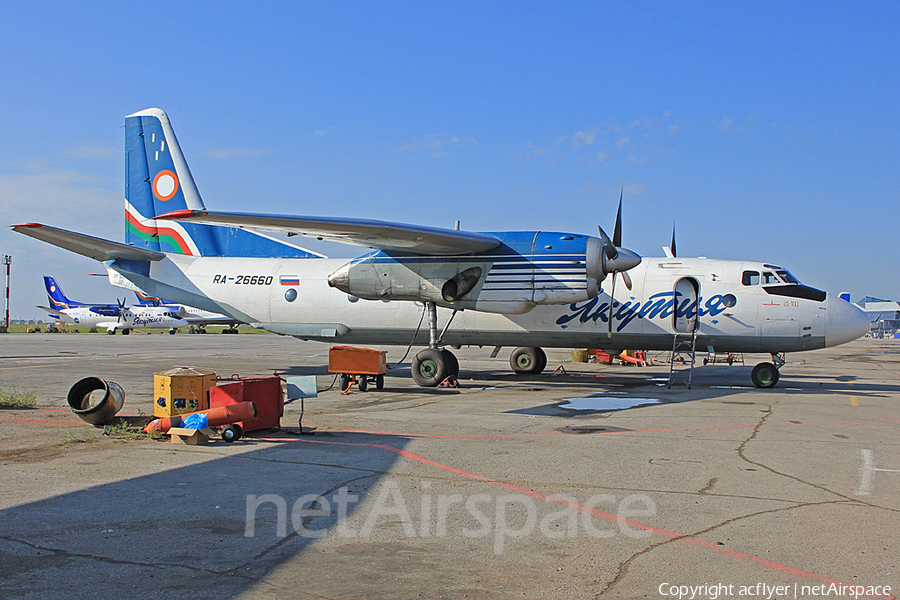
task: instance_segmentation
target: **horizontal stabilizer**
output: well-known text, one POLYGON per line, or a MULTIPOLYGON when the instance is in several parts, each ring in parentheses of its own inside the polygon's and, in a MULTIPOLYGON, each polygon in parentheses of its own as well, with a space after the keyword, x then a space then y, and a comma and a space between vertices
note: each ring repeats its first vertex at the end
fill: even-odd
POLYGON ((486 234, 381 221, 317 217, 213 212, 202 210, 180 210, 161 215, 156 218, 252 229, 311 237, 336 242, 385 250, 439 256, 485 252, 499 246, 500 242, 496 237, 486 234))
POLYGON ((59 318, 63 318, 65 315, 61 311, 49 307, 43 306, 38 305, 37 308, 45 311, 59 318))
POLYGON ((37 223, 28 223, 11 226, 13 230, 56 246, 102 262, 119 259, 142 261, 160 261, 166 256, 162 253, 135 247, 112 241, 37 223))

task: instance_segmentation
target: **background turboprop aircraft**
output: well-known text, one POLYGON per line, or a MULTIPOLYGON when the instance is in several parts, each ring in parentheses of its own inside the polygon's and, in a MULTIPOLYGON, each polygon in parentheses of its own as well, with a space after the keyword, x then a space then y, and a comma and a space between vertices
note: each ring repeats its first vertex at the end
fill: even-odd
POLYGON ((229 327, 222 330, 222 333, 238 333, 237 326, 245 323, 223 314, 208 311, 174 303, 149 295, 139 291, 135 291, 139 304, 145 307, 163 307, 177 313, 200 333, 206 333, 206 325, 225 325, 229 327))
POLYGON ((460 369, 448 346, 471 345, 514 346, 509 362, 517 373, 540 373, 547 364, 542 347, 670 350, 681 342, 706 351, 772 353, 774 362, 757 364, 751 377, 758 387, 774 386, 785 352, 820 348, 851 341, 869 329, 865 314, 845 301, 801 284, 784 268, 762 263, 669 257, 645 259, 621 247, 621 201, 612 240, 600 228, 600 236, 540 231, 478 233, 365 220, 207 212, 165 112, 149 108, 126 118, 125 245, 37 223, 12 226, 14 230, 105 263, 112 284, 228 315, 257 327, 303 339, 347 343, 428 345, 412 360, 412 377, 421 385, 434 386, 460 369), (316 237, 376 249, 351 261, 329 259, 274 237, 270 233, 316 237))
POLYGON ((52 276, 43 276, 51 307, 37 307, 49 312, 53 316, 66 322, 84 327, 103 328, 112 336, 118 330, 124 335, 130 334, 131 329, 168 329, 173 335, 178 328, 188 327, 188 322, 175 311, 168 307, 126 307, 123 302, 119 304, 92 304, 73 301, 67 298, 59 285, 52 276))

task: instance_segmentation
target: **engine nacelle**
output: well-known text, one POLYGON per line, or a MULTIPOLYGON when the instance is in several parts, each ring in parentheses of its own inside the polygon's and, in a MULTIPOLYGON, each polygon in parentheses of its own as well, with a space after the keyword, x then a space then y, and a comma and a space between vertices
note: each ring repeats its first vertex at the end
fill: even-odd
POLYGON ((400 300, 430 302, 446 307, 509 314, 522 314, 537 305, 552 304, 568 304, 585 301, 597 296, 602 281, 609 271, 610 260, 604 255, 601 240, 590 236, 545 232, 513 232, 504 234, 492 234, 503 240, 503 245, 487 254, 449 257, 372 253, 347 263, 328 277, 329 285, 356 297, 372 300, 400 300))

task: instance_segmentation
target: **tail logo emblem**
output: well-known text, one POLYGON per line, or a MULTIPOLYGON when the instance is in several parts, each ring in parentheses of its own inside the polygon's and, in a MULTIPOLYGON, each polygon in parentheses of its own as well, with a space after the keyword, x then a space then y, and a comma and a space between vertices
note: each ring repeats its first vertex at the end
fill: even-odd
POLYGON ((178 190, 179 184, 176 174, 170 170, 162 170, 154 178, 152 188, 154 196, 161 201, 167 201, 174 197, 178 190))

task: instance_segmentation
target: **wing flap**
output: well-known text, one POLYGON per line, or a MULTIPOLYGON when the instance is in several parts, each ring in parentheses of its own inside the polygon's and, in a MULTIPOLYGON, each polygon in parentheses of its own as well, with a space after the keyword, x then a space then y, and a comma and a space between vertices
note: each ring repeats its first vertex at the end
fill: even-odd
POLYGON ((180 210, 161 215, 156 218, 253 229, 311 237, 342 243, 386 250, 440 256, 485 252, 499 246, 500 242, 496 237, 486 234, 381 221, 299 216, 214 212, 202 210, 180 210))
POLYGON ((145 261, 159 261, 166 257, 163 253, 144 249, 71 231, 37 223, 26 223, 12 226, 12 230, 73 252, 103 262, 118 259, 145 261))

